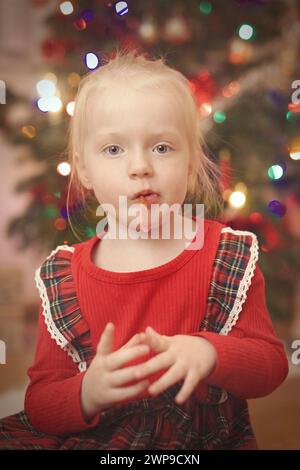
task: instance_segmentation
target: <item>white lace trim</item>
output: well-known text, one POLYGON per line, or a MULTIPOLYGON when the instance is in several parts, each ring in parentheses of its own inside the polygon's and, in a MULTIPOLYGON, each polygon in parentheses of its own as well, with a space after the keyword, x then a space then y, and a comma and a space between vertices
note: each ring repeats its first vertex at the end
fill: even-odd
POLYGON ((227 232, 232 233, 238 235, 248 235, 252 237, 252 243, 250 249, 250 258, 242 280, 241 280, 235 301, 232 309, 220 333, 220 334, 227 335, 231 330, 236 323, 238 319, 244 303, 247 297, 247 292, 251 282, 254 272, 258 258, 259 250, 257 236, 252 232, 246 231, 234 230, 230 227, 226 227, 221 230, 222 233, 227 232))
MULTIPOLYGON (((80 372, 85 371, 87 366, 85 361, 81 361, 78 352, 74 346, 68 342, 66 338, 61 334, 59 330, 56 326, 54 321, 53 321, 50 309, 50 305, 45 286, 41 278, 40 274, 41 266, 35 271, 35 280, 37 288, 39 292, 40 297, 42 301, 42 310, 48 332, 49 332, 52 339, 54 339, 58 346, 60 346, 73 360, 78 366, 80 372)), ((75 249, 74 247, 70 247, 65 245, 57 246, 46 259, 49 259, 60 250, 69 251, 73 253, 75 249)))

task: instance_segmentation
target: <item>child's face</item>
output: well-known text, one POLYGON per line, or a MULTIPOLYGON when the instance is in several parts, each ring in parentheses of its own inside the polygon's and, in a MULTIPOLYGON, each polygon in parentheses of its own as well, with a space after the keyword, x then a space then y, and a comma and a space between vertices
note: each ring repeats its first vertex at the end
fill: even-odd
POLYGON ((187 189, 188 177, 190 170, 190 157, 186 131, 182 115, 176 101, 168 91, 159 95, 154 91, 145 91, 127 90, 123 88, 110 90, 109 95, 97 92, 87 104, 87 121, 85 147, 85 160, 77 165, 81 180, 86 188, 93 190, 99 203, 108 203, 113 205, 117 214, 119 209, 119 195, 127 196, 127 207, 137 202, 131 199, 134 193, 146 188, 150 188, 160 194, 158 204, 166 203, 170 206, 175 203, 183 204, 187 189))

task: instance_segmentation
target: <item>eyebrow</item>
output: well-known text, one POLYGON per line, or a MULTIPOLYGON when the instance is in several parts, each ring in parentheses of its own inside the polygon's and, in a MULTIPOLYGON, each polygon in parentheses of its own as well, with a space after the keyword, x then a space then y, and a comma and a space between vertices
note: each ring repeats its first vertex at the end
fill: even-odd
MULTIPOLYGON (((175 130, 169 128, 165 128, 155 132, 151 133, 151 137, 156 137, 154 138, 162 137, 166 135, 171 135, 175 137, 180 137, 179 133, 175 130)), ((124 137, 121 133, 107 130, 107 132, 105 131, 100 132, 96 134, 96 137, 124 137)))

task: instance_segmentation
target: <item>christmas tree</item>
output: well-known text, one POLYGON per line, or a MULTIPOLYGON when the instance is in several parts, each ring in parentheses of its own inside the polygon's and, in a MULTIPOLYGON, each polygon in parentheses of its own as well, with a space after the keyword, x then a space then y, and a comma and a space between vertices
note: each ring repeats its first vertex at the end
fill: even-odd
MULTIPOLYGON (((300 99, 292 99, 300 74, 299 54, 300 38, 300 2, 295 0, 231 0, 226 1, 166 0, 115 2, 91 0, 87 1, 57 2, 56 12, 48 20, 48 35, 40 45, 44 71, 38 83, 36 100, 29 102, 8 93, 6 109, 1 109, 0 124, 6 136, 19 147, 19 159, 32 159, 39 165, 40 173, 21 182, 15 190, 32 196, 25 213, 11 221, 7 229, 8 236, 17 236, 22 249, 34 244, 38 249, 52 249, 59 244, 73 244, 93 236, 99 217, 95 216, 98 203, 92 198, 83 204, 76 195, 68 192, 68 177, 70 170, 66 151, 68 128, 80 79, 87 72, 101 66, 101 58, 114 52, 116 48, 136 49, 153 57, 166 56, 168 65, 181 71, 188 79, 198 105, 200 123, 206 143, 206 151, 219 165, 222 175, 224 210, 218 219, 235 229, 250 230, 258 236, 260 247, 259 263, 266 280, 268 306, 273 317, 289 320, 291 314, 295 281, 300 274, 300 197, 299 174, 300 138, 300 99)), ((46 0, 32 0, 37 9, 46 0)))

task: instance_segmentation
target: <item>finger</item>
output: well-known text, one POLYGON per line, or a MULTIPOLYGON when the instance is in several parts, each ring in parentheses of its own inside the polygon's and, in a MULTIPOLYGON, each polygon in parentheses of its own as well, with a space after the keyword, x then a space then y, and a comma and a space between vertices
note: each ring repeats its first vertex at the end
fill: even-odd
POLYGON ((124 348, 138 344, 139 344, 140 340, 140 334, 138 333, 134 335, 128 342, 123 345, 120 349, 124 348))
POLYGON ((97 348, 97 355, 106 355, 112 352, 113 346, 114 331, 115 327, 113 323, 109 322, 110 323, 107 323, 98 343, 97 348))
POLYGON ((120 349, 112 353, 106 357, 106 368, 112 371, 120 368, 133 359, 137 357, 142 356, 149 353, 150 350, 148 345, 137 345, 129 348, 120 349))
MULTIPOLYGON (((119 387, 127 384, 127 383, 132 381, 137 382, 138 379, 136 378, 135 373, 137 365, 132 365, 134 366, 125 367, 111 372, 110 377, 110 383, 112 386, 119 387)), ((143 379, 146 380, 148 379, 143 379)), ((150 384, 149 380, 148 381, 150 384)))
POLYGON ((183 385, 179 392, 176 396, 174 401, 178 404, 183 404, 192 393, 197 385, 199 381, 199 376, 193 370, 189 370, 188 374, 187 374, 183 385))
POLYGON ((185 376, 185 372, 182 366, 177 364, 174 364, 161 378, 152 384, 149 388, 149 393, 152 395, 157 395, 184 378, 185 376))
POLYGON ((135 374, 136 378, 140 379, 145 377, 153 373, 165 368, 168 368, 173 364, 172 359, 168 351, 166 352, 158 355, 144 363, 140 365, 137 369, 135 374))
POLYGON ((148 343, 150 347, 157 352, 162 352, 167 350, 169 346, 168 342, 166 341, 166 337, 163 335, 161 335, 152 328, 151 327, 147 327, 146 332, 146 339, 147 345, 148 343))
POLYGON ((116 402, 117 401, 125 400, 126 399, 136 395, 143 390, 146 389, 149 384, 149 380, 145 380, 136 384, 128 387, 116 388, 112 389, 110 393, 111 400, 116 402))
POLYGON ((145 333, 143 332, 142 332, 139 334, 140 338, 140 342, 145 342, 147 339, 147 337, 145 333))

